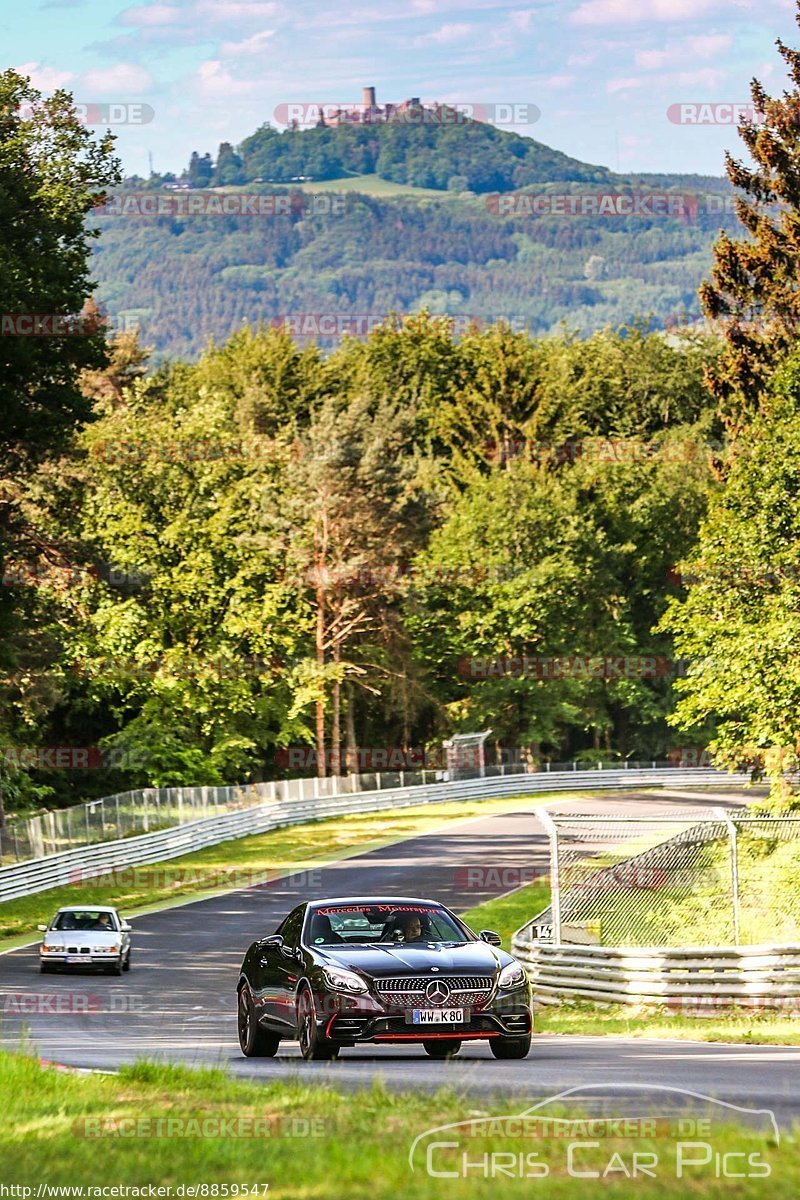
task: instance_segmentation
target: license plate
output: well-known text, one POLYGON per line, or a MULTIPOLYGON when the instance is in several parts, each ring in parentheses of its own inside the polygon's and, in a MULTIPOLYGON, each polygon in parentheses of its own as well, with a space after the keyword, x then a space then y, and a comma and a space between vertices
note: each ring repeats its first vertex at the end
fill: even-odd
POLYGON ((432 1024, 461 1024, 468 1020, 468 1016, 463 1008, 412 1010, 412 1023, 417 1025, 432 1024))
POLYGON ((70 963, 78 962, 82 961, 81 956, 77 955, 66 955, 65 958, 65 962, 70 963))

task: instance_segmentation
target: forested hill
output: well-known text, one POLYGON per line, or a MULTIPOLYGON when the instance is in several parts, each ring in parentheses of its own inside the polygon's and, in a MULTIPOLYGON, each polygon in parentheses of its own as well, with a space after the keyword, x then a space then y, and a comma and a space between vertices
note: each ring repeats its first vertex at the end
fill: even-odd
POLYGON ((427 311, 485 325, 504 317, 513 327, 539 336, 565 325, 580 334, 653 316, 657 328, 699 315, 696 293, 711 260, 711 245, 721 225, 734 226, 729 185, 724 179, 663 175, 628 178, 577 160, 540 143, 477 121, 456 123, 397 123, 277 130, 265 125, 236 148, 223 142, 216 156, 195 154, 179 185, 175 175, 126 180, 123 191, 164 195, 163 215, 154 216, 119 205, 98 219, 101 236, 94 260, 99 302, 114 328, 139 327, 141 339, 160 356, 196 358, 211 338, 220 343, 244 323, 287 323, 294 332, 329 348, 348 332, 358 335, 387 314, 427 311), (537 193, 661 193, 700 196, 689 219, 658 211, 614 216, 500 211, 497 194, 535 189, 537 193), (281 215, 225 215, 219 197, 229 191, 274 196, 289 190, 296 193, 281 215), (199 191, 209 194, 215 215, 192 207, 199 191))
MULTIPOLYGON (((279 130, 265 124, 234 150, 224 142, 213 162, 209 154, 193 156, 188 175, 193 184, 230 185, 262 180, 284 184, 301 177, 322 181, 372 174, 390 182, 440 190, 468 190, 479 193, 511 190, 546 182, 609 182, 614 176, 604 167, 583 163, 537 141, 479 121, 460 120, 453 124, 441 119, 406 122, 279 130)), ((432 110, 419 109, 423 117, 432 110)))

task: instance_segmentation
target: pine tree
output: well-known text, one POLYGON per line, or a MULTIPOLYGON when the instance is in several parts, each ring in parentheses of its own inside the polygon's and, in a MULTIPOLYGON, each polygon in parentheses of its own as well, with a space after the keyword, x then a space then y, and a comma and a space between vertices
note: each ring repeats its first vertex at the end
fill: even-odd
MULTIPOLYGON (((737 191, 736 212, 749 237, 736 240, 723 231, 715 244, 712 278, 701 285, 700 298, 706 315, 722 322, 726 348, 717 363, 708 370, 708 383, 731 427, 739 428, 760 409, 760 399, 775 368, 796 340, 800 329, 800 53, 778 40, 776 45, 787 66, 793 87, 779 98, 770 98, 757 79, 751 82, 751 97, 758 119, 742 122, 739 133, 756 166, 752 168, 726 154, 727 177, 737 191)), ((796 20, 800 25, 800 1, 796 20)))

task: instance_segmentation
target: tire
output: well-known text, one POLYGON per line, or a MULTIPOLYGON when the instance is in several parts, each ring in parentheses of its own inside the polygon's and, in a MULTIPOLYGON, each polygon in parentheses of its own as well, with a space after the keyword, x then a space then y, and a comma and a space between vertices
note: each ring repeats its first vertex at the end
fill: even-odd
POLYGON ((123 971, 129 971, 131 966, 131 953, 130 948, 124 960, 123 967, 123 971))
POLYGON ((297 1004, 297 1021, 298 1039, 303 1058, 309 1061, 329 1061, 338 1057, 339 1047, 320 1034, 316 1024, 314 1003, 312 993, 305 987, 299 996, 297 1004))
POLYGON ((458 1040, 430 1040, 423 1042, 424 1049, 429 1056, 435 1059, 448 1059, 453 1057, 461 1050, 462 1042, 458 1040))
POLYGON ((495 1059, 523 1059, 527 1057, 531 1047, 531 1034, 521 1037, 502 1037, 490 1039, 490 1047, 495 1059))
POLYGON ((117 962, 107 969, 110 974, 117 976, 121 976, 123 972, 123 961, 121 955, 117 962))
POLYGON ((40 963, 40 973, 42 974, 53 973, 53 968, 50 964, 40 963))
POLYGON ((281 1039, 276 1035, 262 1028, 257 1021, 254 1005, 249 990, 246 985, 239 990, 237 1019, 239 1042, 243 1054, 247 1057, 273 1057, 277 1052, 281 1039))

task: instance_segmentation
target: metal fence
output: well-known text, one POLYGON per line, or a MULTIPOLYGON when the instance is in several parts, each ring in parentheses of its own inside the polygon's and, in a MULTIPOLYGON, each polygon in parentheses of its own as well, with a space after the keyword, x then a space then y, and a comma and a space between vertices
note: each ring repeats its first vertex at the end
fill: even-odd
POLYGON ((731 776, 712 768, 682 769, 541 772, 502 777, 480 776, 469 780, 443 781, 419 787, 411 786, 301 798, 295 786, 284 796, 264 797, 264 789, 279 791, 282 785, 255 784, 249 795, 250 807, 197 819, 185 824, 122 839, 64 850, 44 857, 4 865, 0 871, 0 902, 89 878, 93 872, 167 861, 204 847, 251 834, 337 815, 458 801, 474 801, 555 792, 618 790, 626 787, 641 788, 739 785, 747 782, 748 776, 731 776))
MULTIPOLYGON (((13 819, 0 828, 0 866, 38 858, 75 848, 144 834, 249 807, 261 800, 303 801, 320 797, 445 782, 450 778, 445 770, 376 772, 342 777, 302 778, 224 787, 200 787, 148 788, 135 790, 27 818, 13 819)), ((509 775, 584 773, 580 763, 547 763, 537 770, 520 761, 457 771, 457 778, 502 778, 509 775)), ((592 771, 665 770, 700 772, 709 768, 685 768, 654 762, 597 763, 592 771)))
POLYGON ((543 808, 538 811, 550 840, 551 905, 516 932, 519 944, 586 945, 613 947, 730 947, 771 942, 800 943, 800 814, 739 813, 717 808, 680 815, 613 816, 554 812, 543 808))

